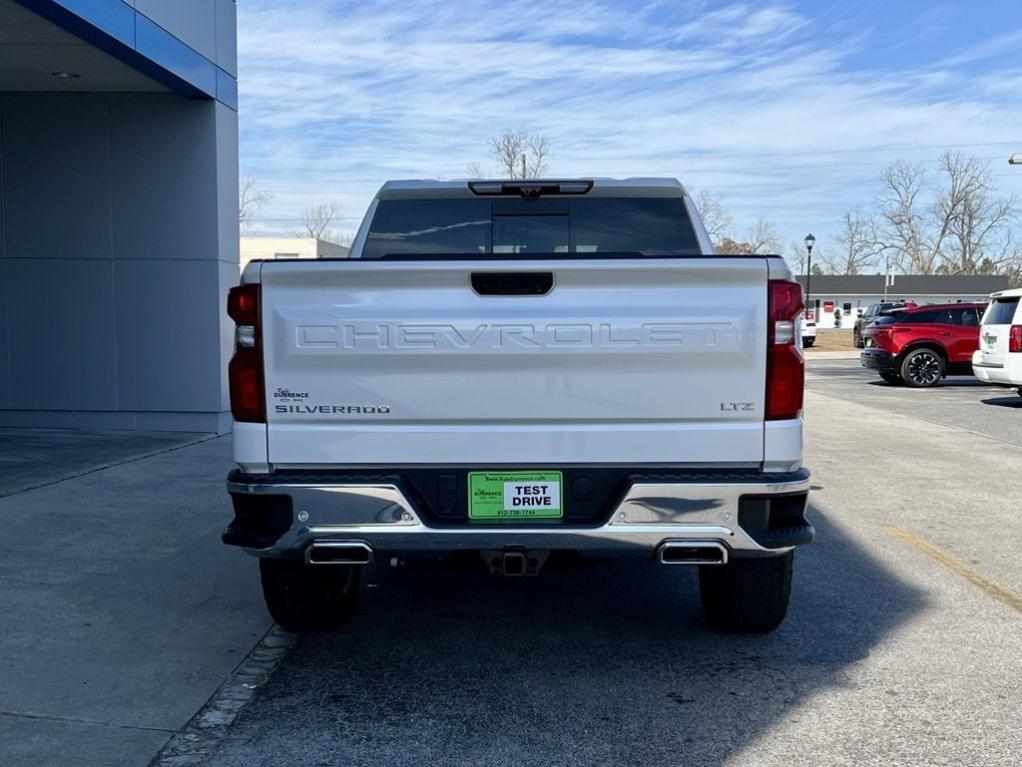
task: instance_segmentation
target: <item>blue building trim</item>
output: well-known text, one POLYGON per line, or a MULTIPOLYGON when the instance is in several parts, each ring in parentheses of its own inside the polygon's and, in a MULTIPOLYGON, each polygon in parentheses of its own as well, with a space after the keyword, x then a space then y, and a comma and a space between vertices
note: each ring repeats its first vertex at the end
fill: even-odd
POLYGON ((216 65, 182 42, 151 20, 136 12, 135 25, 135 50, 151 61, 159 63, 163 67, 211 97, 216 97, 216 65))
POLYGON ((223 69, 218 67, 216 71, 216 95, 217 99, 235 111, 238 109, 238 87, 237 80, 231 75, 223 69))
MULTIPOLYGON (((134 9, 122 2, 112 2, 108 0, 58 0, 58 4, 117 40, 130 47, 135 47, 135 28, 134 9)), ((32 7, 29 3, 22 4, 32 7)))
POLYGON ((15 0, 21 5, 177 92, 190 97, 216 99, 237 111, 237 81, 230 74, 121 0, 15 0))

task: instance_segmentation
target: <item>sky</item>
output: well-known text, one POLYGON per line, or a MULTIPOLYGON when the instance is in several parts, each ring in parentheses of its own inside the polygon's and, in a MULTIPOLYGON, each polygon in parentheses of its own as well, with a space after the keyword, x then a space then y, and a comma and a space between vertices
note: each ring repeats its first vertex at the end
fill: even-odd
POLYGON ((1007 157, 1022 148, 1022 0, 772 0, 736 2, 700 0, 535 2, 475 0, 242 0, 239 4, 241 172, 274 197, 255 214, 252 232, 281 233, 296 225, 304 207, 334 200, 342 205, 341 231, 354 231, 378 187, 392 178, 464 178, 471 163, 492 169, 487 141, 506 129, 542 133, 551 145, 550 176, 674 176, 692 190, 707 189, 723 198, 739 237, 760 217, 773 223, 787 244, 813 231, 824 254, 836 235, 843 212, 874 201, 882 167, 899 158, 932 166, 947 148, 988 159, 999 193, 1022 195, 1022 167, 1008 167, 1007 157))

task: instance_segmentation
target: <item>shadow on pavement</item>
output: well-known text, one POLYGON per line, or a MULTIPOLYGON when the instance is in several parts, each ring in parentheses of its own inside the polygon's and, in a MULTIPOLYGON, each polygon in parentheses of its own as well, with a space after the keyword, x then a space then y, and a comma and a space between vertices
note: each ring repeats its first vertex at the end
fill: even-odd
POLYGON ((1013 396, 998 397, 981 400, 983 404, 987 405, 1003 407, 1015 409, 1022 409, 1022 396, 1012 395, 1013 396))
POLYGON ((711 633, 702 622, 694 569, 660 568, 650 563, 600 563, 544 573, 536 578, 501 579, 447 565, 378 571, 370 577, 358 617, 342 634, 306 636, 241 717, 211 762, 220 765, 276 765, 300 758, 303 764, 651 764, 716 763, 744 748, 812 694, 843 682, 844 671, 921 608, 921 596, 817 512, 818 542, 797 555, 793 604, 787 622, 771 636, 736 636, 711 633))

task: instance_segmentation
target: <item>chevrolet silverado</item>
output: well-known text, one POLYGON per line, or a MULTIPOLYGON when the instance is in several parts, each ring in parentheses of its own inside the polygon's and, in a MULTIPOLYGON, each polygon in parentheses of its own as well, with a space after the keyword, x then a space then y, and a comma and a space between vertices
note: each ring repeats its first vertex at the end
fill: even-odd
POLYGON ((346 260, 252 261, 227 301, 236 328, 236 351, 229 367, 235 469, 227 480, 235 514, 222 539, 260 558, 261 582, 269 612, 282 627, 299 631, 338 628, 353 609, 361 570, 368 565, 478 553, 481 570, 508 576, 535 575, 551 555, 646 559, 667 566, 696 565, 703 608, 709 626, 724 630, 762 632, 774 629, 787 614, 795 546, 811 542, 815 531, 805 515, 810 480, 803 462, 802 292, 784 260, 774 255, 716 255, 686 189, 674 179, 397 181, 385 183, 372 202, 346 260))

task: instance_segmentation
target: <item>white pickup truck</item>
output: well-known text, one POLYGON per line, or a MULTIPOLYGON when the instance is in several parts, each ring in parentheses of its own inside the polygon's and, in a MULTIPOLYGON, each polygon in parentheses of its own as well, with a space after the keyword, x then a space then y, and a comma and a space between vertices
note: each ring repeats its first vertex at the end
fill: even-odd
POLYGON ((236 326, 236 352, 229 369, 236 468, 227 479, 235 514, 222 539, 260 557, 263 590, 271 616, 286 629, 307 630, 337 628, 353 608, 361 567, 478 551, 484 568, 502 575, 534 575, 551 556, 634 557, 671 565, 698 565, 703 610, 710 625, 724 630, 769 631, 783 620, 789 599, 794 547, 811 541, 815 532, 805 517, 810 475, 803 467, 803 358, 798 330, 803 294, 781 257, 715 255, 690 198, 674 179, 558 181, 386 182, 373 201, 346 260, 250 262, 228 302, 236 326))

